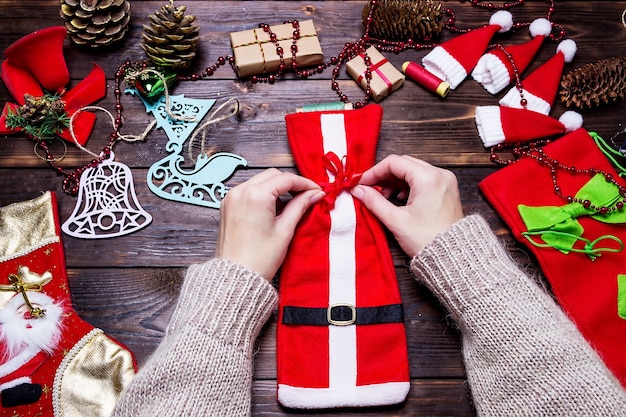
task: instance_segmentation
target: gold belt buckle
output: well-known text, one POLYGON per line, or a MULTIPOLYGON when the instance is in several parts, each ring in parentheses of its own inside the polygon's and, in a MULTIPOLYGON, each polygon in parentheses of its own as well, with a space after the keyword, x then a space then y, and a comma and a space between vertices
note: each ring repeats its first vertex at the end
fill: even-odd
POLYGON ((329 324, 339 326, 345 326, 353 324, 356 322, 356 306, 349 304, 335 304, 328 307, 327 312, 327 320, 329 324), (337 308, 340 307, 345 307, 349 309, 351 313, 351 318, 347 320, 334 320, 332 317, 332 312, 333 308, 337 308))

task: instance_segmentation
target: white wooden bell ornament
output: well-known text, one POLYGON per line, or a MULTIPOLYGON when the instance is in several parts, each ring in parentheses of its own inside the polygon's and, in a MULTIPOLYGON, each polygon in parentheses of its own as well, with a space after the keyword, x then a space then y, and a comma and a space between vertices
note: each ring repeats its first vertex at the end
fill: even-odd
POLYGON ((152 216, 141 207, 135 194, 133 178, 130 168, 124 164, 114 161, 114 153, 111 151, 110 158, 105 159, 100 165, 86 169, 81 177, 77 202, 72 215, 62 224, 62 232, 74 237, 88 239, 109 238, 128 234, 141 229, 152 222, 152 216))

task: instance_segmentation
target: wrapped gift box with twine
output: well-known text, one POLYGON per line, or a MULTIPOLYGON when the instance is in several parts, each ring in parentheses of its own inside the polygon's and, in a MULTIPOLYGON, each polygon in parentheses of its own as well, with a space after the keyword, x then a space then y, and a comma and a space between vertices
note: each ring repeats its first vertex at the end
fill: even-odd
MULTIPOLYGON (((370 86, 372 97, 377 103, 392 92, 401 87, 405 79, 404 74, 394 67, 375 47, 371 46, 366 51, 367 56, 369 56, 371 63, 370 68, 372 75, 370 86)), ((366 54, 362 54, 352 59, 345 64, 348 72, 364 90, 367 88, 367 81, 365 75, 367 68, 364 58, 366 54)))
MULTIPOLYGON (((280 61, 275 42, 271 41, 269 33, 260 28, 229 33, 238 76, 243 77, 276 71, 279 67, 280 61)), ((318 37, 312 19, 299 22, 300 37, 296 42, 298 49, 296 56, 296 62, 300 68, 323 63, 324 57, 318 37)), ((290 67, 292 60, 291 46, 293 42, 293 35, 294 29, 292 24, 288 23, 269 27, 276 36, 276 40, 284 50, 283 56, 286 67, 290 67)))

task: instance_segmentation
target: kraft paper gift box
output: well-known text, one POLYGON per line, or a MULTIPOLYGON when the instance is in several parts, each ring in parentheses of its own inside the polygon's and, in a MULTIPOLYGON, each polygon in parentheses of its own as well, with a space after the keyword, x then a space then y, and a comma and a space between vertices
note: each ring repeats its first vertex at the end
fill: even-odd
MULTIPOLYGON (((369 47, 366 51, 371 61, 370 69, 372 73, 370 87, 373 99, 378 102, 391 93, 401 87, 405 79, 404 74, 397 69, 374 47, 369 47)), ((364 59, 365 55, 361 54, 346 63, 347 70, 351 77, 357 81, 364 90, 367 88, 367 81, 365 77, 365 73, 367 69, 364 59)))
MULTIPOLYGON (((276 71, 280 63, 280 58, 276 50, 276 44, 270 40, 270 35, 261 28, 229 33, 238 76, 243 77, 276 71)), ((296 42, 298 49, 296 56, 296 62, 300 68, 323 63, 324 57, 319 40, 312 19, 299 22, 300 37, 296 42)), ((294 28, 291 23, 270 26, 272 32, 277 35, 277 41, 283 49, 283 56, 286 67, 290 68, 292 61, 291 46, 293 42, 293 36, 294 28)))

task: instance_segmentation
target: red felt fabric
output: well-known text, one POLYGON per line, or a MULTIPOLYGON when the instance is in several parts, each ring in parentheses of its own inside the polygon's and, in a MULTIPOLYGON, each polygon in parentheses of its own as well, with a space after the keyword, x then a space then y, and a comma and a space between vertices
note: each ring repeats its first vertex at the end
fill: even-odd
POLYGON ((24 95, 29 94, 35 97, 39 97, 44 95, 44 92, 38 80, 33 77, 31 73, 9 60, 7 58, 2 64, 2 70, 1 75, 4 82, 11 95, 20 106, 25 104, 24 95))
POLYGON ((63 54, 63 46, 67 31, 64 26, 54 26, 36 31, 19 39, 8 47, 4 54, 7 60, 31 74, 46 91, 60 93, 70 80, 69 72, 63 54))
MULTIPOLYGON (((599 353, 609 368, 626 388, 626 357, 623 352, 626 345, 626 321, 617 315, 617 275, 626 273, 626 250, 616 253, 604 253, 593 262, 586 254, 572 252, 565 254, 553 248, 538 248, 527 241, 522 234, 526 229, 517 209, 518 204, 533 206, 562 206, 565 202, 556 195, 548 168, 540 165, 530 158, 525 158, 488 176, 478 185, 485 196, 512 231, 514 237, 527 247, 536 257, 560 305, 576 324, 583 335, 599 353)), ((564 164, 584 169, 593 167, 613 174, 614 178, 619 178, 616 171, 585 129, 581 128, 558 139, 544 148, 546 154, 564 164)), ((626 243, 626 225, 613 225, 596 221, 587 216, 577 219, 584 228, 583 237, 593 240, 603 235, 614 235, 626 243)), ((558 181, 564 195, 574 195, 587 182, 591 179, 590 175, 575 174, 558 171, 558 181)), ((621 185, 626 185, 624 181, 620 180, 621 185)))
MULTIPOLYGON (((100 66, 94 64, 90 73, 75 86, 66 91, 70 79, 69 74, 63 53, 63 43, 67 33, 65 27, 50 27, 30 34, 18 40, 7 48, 5 52, 6 59, 2 64, 0 75, 15 101, 21 106, 25 103, 24 94, 29 94, 35 97, 41 97, 47 92, 60 94, 62 99, 65 103, 65 109, 70 117, 79 109, 106 97, 106 75, 100 66)), ((74 131, 77 141, 81 146, 85 146, 93 129, 96 118, 95 114, 87 112, 82 112, 74 118, 74 131)), ((0 118, 0 134, 8 134, 17 132, 22 129, 11 129, 6 126, 6 112, 9 107, 6 106, 0 118)), ((71 143, 75 142, 68 129, 64 129, 59 136, 71 143)))
MULTIPOLYGON (((543 35, 537 35, 527 42, 519 44, 507 45, 505 48, 507 53, 511 55, 516 68, 520 74, 528 67, 540 48, 545 38, 543 35)), ((515 80, 515 72, 512 64, 510 60, 506 55, 505 52, 498 48, 495 48, 489 52, 498 57, 505 66, 509 74, 509 80, 515 80)))
POLYGON ((450 39, 441 45, 465 70, 469 74, 475 66, 478 61, 488 47, 490 41, 495 34, 503 28, 497 24, 489 24, 489 25, 475 29, 450 39))
MULTIPOLYGON (((282 307, 287 306, 328 308, 329 304, 329 233, 332 227, 330 214, 323 204, 317 204, 310 209, 299 224, 280 273, 279 322, 277 332, 278 383, 297 387, 324 388, 329 387, 329 326, 282 325, 282 307)), ((297 166, 301 174, 323 185, 330 181, 322 160, 324 153, 320 116, 325 113, 340 113, 344 115, 347 147, 347 160, 354 173, 360 173, 374 165, 383 109, 377 105, 369 105, 362 109, 337 112, 314 112, 290 114, 286 118, 288 140, 297 166)), ((356 308, 402 303, 386 237, 380 223, 359 201, 352 199, 356 213, 355 258, 356 274, 356 308)), ((409 381, 408 360, 404 323, 356 325, 357 385, 362 385, 409 381)))

